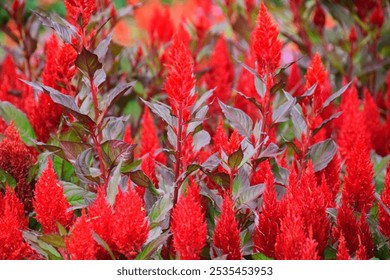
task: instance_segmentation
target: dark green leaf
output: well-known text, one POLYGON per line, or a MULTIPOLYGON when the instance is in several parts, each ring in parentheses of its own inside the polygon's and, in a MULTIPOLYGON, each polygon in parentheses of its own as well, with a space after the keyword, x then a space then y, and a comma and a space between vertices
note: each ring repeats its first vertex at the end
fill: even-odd
POLYGON ((121 178, 121 169, 122 161, 120 161, 118 165, 115 167, 112 175, 109 181, 107 191, 107 199, 111 206, 112 205, 113 206, 114 205, 116 196, 118 192, 118 186, 120 182, 121 178))
POLYGON ((109 140, 105 142, 101 145, 101 147, 103 152, 103 156, 107 166, 111 168, 119 164, 120 160, 121 161, 125 164, 129 164, 133 161, 134 155, 134 148, 137 146, 134 144, 130 144, 120 140, 109 140))
POLYGON ((246 113, 239 109, 226 105, 219 100, 219 103, 222 110, 225 116, 228 120, 232 127, 237 130, 240 134, 249 138, 252 136, 253 123, 251 119, 246 113))
POLYGON ((244 154, 241 148, 239 148, 239 149, 231 154, 228 159, 228 163, 231 169, 233 169, 237 168, 240 164, 244 156, 244 154))
POLYGON ((80 54, 79 53, 76 59, 75 64, 79 69, 85 76, 93 78, 95 73, 97 70, 102 68, 102 64, 99 60, 98 56, 95 54, 89 51, 84 47, 83 48, 80 54))
POLYGON ((201 169, 201 166, 197 164, 190 164, 187 168, 186 172, 186 176, 188 176, 193 172, 197 170, 201 169))
POLYGON ((251 256, 253 260, 273 260, 272 258, 268 257, 262 253, 255 253, 257 254, 252 254, 252 256, 251 256))
POLYGON ((313 134, 313 136, 322 128, 328 123, 334 119, 338 118, 342 113, 343 112, 339 112, 335 113, 331 116, 325 120, 321 122, 319 126, 318 127, 314 129, 313 134))
POLYGON ((157 224, 163 221, 164 221, 165 217, 170 210, 172 209, 173 205, 171 198, 169 194, 166 194, 158 200, 152 207, 151 211, 148 216, 151 223, 152 224, 157 224))
POLYGON ((7 172, 3 170, 0 170, 0 187, 4 189, 5 189, 7 185, 12 188, 15 188, 16 184, 16 180, 7 172))
POLYGON ((272 120, 274 124, 286 121, 289 119, 288 117, 295 103, 295 98, 291 98, 293 99, 288 100, 277 108, 273 113, 272 116, 272 120))
POLYGON ((325 168, 328 164, 333 158, 335 154, 337 149, 336 145, 332 139, 327 139, 327 140, 317 143, 313 144, 309 149, 310 150, 309 154, 311 159, 313 163, 313 168, 315 172, 317 172, 325 168))
POLYGON ((130 172, 129 174, 131 181, 133 181, 136 185, 147 188, 151 183, 150 179, 146 176, 144 172, 140 170, 136 170, 138 171, 130 172))
POLYGON ((228 174, 221 172, 210 173, 212 172, 208 173, 205 174, 213 181, 213 182, 222 187, 226 188, 230 186, 230 178, 228 174))
POLYGON ((170 236, 169 231, 167 231, 161 235, 157 238, 148 243, 141 252, 137 255, 136 260, 145 260, 147 259, 161 247, 167 240, 169 236, 170 236))
POLYGON ((48 27, 52 29, 57 32, 58 35, 68 44, 72 44, 72 38, 77 39, 75 40, 80 41, 80 39, 78 35, 76 27, 75 27, 63 19, 62 19, 58 17, 50 17, 42 12, 33 11, 34 14, 38 16, 39 20, 41 21, 43 25, 48 27))
POLYGON ((95 241, 107 251, 112 259, 112 260, 116 260, 115 256, 112 251, 110 247, 108 245, 99 235, 94 232, 92 234, 95 241))
POLYGON ((340 89, 334 93, 324 102, 322 106, 322 110, 324 109, 331 104, 331 102, 335 100, 337 98, 342 95, 351 84, 353 82, 349 82, 348 84, 344 86, 340 89))
POLYGON ((92 157, 92 148, 89 148, 83 152, 77 157, 75 165, 75 172, 76 174, 82 182, 89 184, 101 184, 99 176, 101 174, 95 174, 93 175, 91 171, 90 164, 92 157))
POLYGON ((84 151, 89 148, 91 148, 91 145, 79 142, 64 141, 60 141, 60 145, 62 149, 67 160, 73 163, 74 162, 75 162, 78 156, 84 151))
POLYGON ((4 121, 9 125, 13 122, 18 131, 23 142, 27 145, 32 145, 31 139, 36 139, 35 133, 25 114, 9 102, 4 101, 0 103, 0 114, 4 121))
POLYGON ((86 200, 92 200, 96 198, 96 194, 88 190, 69 182, 61 181, 61 185, 63 186, 65 196, 70 205, 75 206, 87 206, 87 204, 86 200))
POLYGON ((46 243, 55 247, 56 248, 66 248, 64 240, 62 236, 54 234, 50 234, 46 235, 43 235, 39 237, 39 240, 41 240, 46 243))

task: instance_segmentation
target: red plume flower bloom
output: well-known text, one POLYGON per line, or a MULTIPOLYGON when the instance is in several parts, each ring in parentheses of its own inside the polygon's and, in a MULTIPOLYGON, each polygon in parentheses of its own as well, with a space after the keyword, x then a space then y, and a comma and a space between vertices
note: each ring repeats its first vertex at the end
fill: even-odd
POLYGON ((364 102, 363 117, 366 125, 367 131, 367 135, 371 142, 371 145, 375 150, 378 154, 382 154, 384 156, 387 154, 386 143, 382 143, 388 139, 384 139, 382 132, 384 128, 382 126, 380 120, 380 112, 378 107, 371 94, 368 90, 364 90, 364 102))
POLYGON ((227 195, 224 196, 221 215, 214 232, 213 240, 215 246, 222 250, 222 253, 227 255, 227 259, 232 260, 237 260, 242 259, 242 256, 240 244, 240 232, 238 228, 238 224, 235 215, 234 204, 231 198, 227 195))
POLYGON ((379 28, 380 28, 383 26, 384 20, 384 14, 383 9, 379 0, 377 0, 376 3, 375 8, 372 13, 370 19, 371 24, 379 28))
MULTIPOLYGON (((72 86, 71 81, 76 72, 75 62, 77 55, 76 51, 68 44, 59 45, 55 34, 53 34, 46 43, 45 47, 47 54, 46 64, 42 74, 42 80, 44 85, 49 86, 67 95, 73 95, 75 90, 73 84, 72 86)), ((61 107, 53 102, 51 98, 47 94, 41 93, 38 98, 38 102, 34 107, 30 117, 32 125, 36 133, 38 141, 46 142, 49 138, 51 133, 55 132, 60 122, 60 118, 63 111, 61 107)))
POLYGON ((6 193, 4 198, 0 192, 0 260, 11 260, 32 259, 37 258, 37 255, 23 238, 22 231, 27 225, 27 220, 24 216, 23 206, 17 198, 14 192, 7 186, 6 189, 6 193))
POLYGON ((175 251, 179 254, 180 259, 185 260, 195 260, 200 258, 200 253, 206 244, 207 232, 207 228, 205 220, 205 215, 201 205, 199 190, 198 186, 193 183, 187 188, 187 196, 182 196, 173 209, 171 225, 171 231, 173 235, 173 243, 175 251))
POLYGON ((146 212, 142 200, 134 190, 130 189, 124 194, 119 187, 119 190, 114 207, 113 228, 113 235, 112 237, 116 245, 118 252, 124 255, 128 259, 134 259, 141 250, 143 245, 146 241, 148 236, 149 228, 148 220, 146 218, 146 212))
POLYGON ((303 78, 301 73, 297 62, 295 62, 291 67, 290 75, 288 77, 287 82, 286 89, 293 97, 302 95, 304 91, 303 92, 304 87, 303 78))
POLYGON ((263 195, 263 203, 261 212, 259 215, 259 223, 256 227, 253 236, 254 252, 260 252, 271 258, 275 258, 275 247, 276 239, 280 229, 280 221, 281 217, 280 206, 279 202, 277 201, 276 192, 274 186, 273 176, 268 160, 260 165, 265 167, 260 169, 265 175, 264 181, 261 183, 265 183, 265 191, 263 195))
POLYGON ((317 86, 313 94, 313 98, 314 102, 313 108, 316 113, 319 112, 322 107, 323 102, 325 101, 329 94, 329 92, 326 92, 326 85, 328 74, 321 60, 319 53, 316 54, 313 58, 305 76, 306 80, 306 85, 305 90, 311 87, 317 83, 317 86))
POLYGON ((324 26, 325 26, 326 16, 324 9, 321 6, 317 0, 316 3, 316 7, 314 11, 313 21, 318 30, 320 34, 322 34, 324 26))
POLYGON ((166 43, 170 41, 173 35, 175 30, 174 25, 172 21, 169 8, 165 7, 166 8, 162 9, 155 8, 154 13, 149 26, 149 35, 152 46, 158 46, 161 44, 166 43))
POLYGON ((182 117, 185 121, 189 120, 189 108, 194 105, 197 95, 197 93, 193 91, 195 84, 195 79, 193 73, 194 69, 193 60, 189 49, 176 35, 169 49, 167 57, 168 76, 167 76, 164 87, 168 95, 169 102, 173 110, 173 114, 177 116, 180 111, 182 111, 182 117))
POLYGON ((68 227, 73 217, 73 211, 67 211, 70 206, 63 192, 63 188, 57 179, 53 169, 51 160, 49 157, 46 169, 42 173, 36 184, 35 188, 33 205, 36 213, 36 219, 42 226, 44 233, 50 233, 58 231, 56 222, 59 222, 62 226, 68 227))
POLYGON ((347 247, 346 246, 346 241, 342 233, 343 232, 340 232, 339 243, 337 249, 337 256, 336 254, 337 260, 349 260, 350 258, 349 252, 347 247))
POLYGON ((368 148, 362 135, 359 135, 355 141, 355 145, 352 149, 346 162, 347 164, 346 170, 347 172, 342 192, 342 198, 344 203, 348 203, 354 209, 359 212, 366 213, 370 209, 374 202, 374 195, 375 189, 372 183, 373 179, 373 166, 371 162, 368 148))
MULTIPOLYGON (((382 233, 388 237, 390 237, 390 216, 389 214, 380 203, 379 206, 379 228, 382 233)), ((381 194, 381 200, 384 205, 389 209, 390 209, 390 164, 387 169, 385 180, 384 188, 381 194)))
POLYGON ((208 89, 212 89, 215 88, 212 98, 214 98, 214 102, 210 106, 210 114, 219 111, 219 105, 216 99, 218 99, 224 103, 227 103, 231 97, 231 87, 233 82, 234 74, 234 70, 233 65, 230 58, 229 53, 224 36, 221 36, 218 41, 211 56, 209 66, 211 69, 205 77, 205 81, 208 89))
POLYGON ((257 70, 260 76, 270 76, 274 74, 279 66, 280 66, 281 56, 282 41, 278 39, 279 31, 277 24, 275 24, 271 16, 268 12, 266 7, 262 1, 260 7, 255 28, 252 34, 252 48, 256 58, 257 64, 258 69, 257 70))
POLYGON ((356 259, 359 260, 366 260, 368 259, 365 248, 362 243, 361 241, 360 234, 358 237, 359 242, 359 246, 357 251, 356 252, 356 259))
POLYGON ((158 139, 157 130, 149 109, 146 105, 142 117, 142 123, 140 145, 139 156, 141 157, 145 155, 149 154, 153 155, 156 150, 160 148, 160 145, 158 139))
POLYGON ((95 260, 97 255, 98 248, 96 243, 93 237, 92 232, 88 224, 84 212, 82 216, 77 219, 70 233, 70 237, 65 239, 66 247, 70 256, 70 259, 75 260, 95 260))
POLYGON ((97 8, 96 4, 96 0, 65 0, 65 5, 68 13, 68 17, 69 21, 73 24, 76 24, 80 17, 82 20, 82 26, 87 26, 90 20, 91 15, 95 12, 97 8))
POLYGON ((30 169, 33 164, 34 159, 28 147, 22 142, 19 134, 12 121, 9 127, 5 131, 5 138, 0 143, 0 169, 8 172, 17 181, 16 192, 17 197, 20 199, 25 206, 25 211, 31 211, 32 209, 33 185, 25 183, 30 169))
POLYGON ((24 112, 28 115, 31 113, 31 103, 34 103, 33 96, 33 92, 30 87, 19 79, 28 79, 23 75, 18 73, 13 59, 11 55, 6 55, 1 68, 0 75, 0 101, 7 101, 11 103, 16 107, 24 112))
POLYGON ((330 193, 329 206, 334 208, 335 204, 335 200, 338 192, 339 192, 341 184, 340 176, 341 168, 339 156, 336 154, 326 167, 322 170, 316 173, 316 175, 318 186, 321 182, 323 177, 327 178, 326 179, 327 186, 330 193))
MULTIPOLYGON (((89 225, 92 230, 101 238, 107 243, 111 250, 114 250, 114 243, 112 239, 113 231, 113 225, 112 227, 113 219, 113 209, 106 199, 105 192, 103 188, 99 188, 96 199, 93 203, 88 209, 89 225)), ((98 259, 110 259, 108 252, 104 248, 99 246, 96 254, 98 259)))

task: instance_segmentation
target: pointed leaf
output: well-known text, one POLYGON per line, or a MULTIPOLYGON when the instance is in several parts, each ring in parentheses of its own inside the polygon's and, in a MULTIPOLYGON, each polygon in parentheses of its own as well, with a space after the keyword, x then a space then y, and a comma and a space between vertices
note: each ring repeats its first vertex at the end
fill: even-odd
POLYGON ((141 187, 145 187, 146 188, 150 186, 150 184, 152 184, 150 180, 145 174, 142 170, 136 170, 138 171, 131 172, 129 175, 131 180, 137 185, 141 187))
POLYGON ((328 164, 333 158, 336 152, 337 148, 335 142, 331 139, 327 139, 327 140, 317 143, 316 143, 309 148, 310 152, 309 153, 313 163, 313 168, 315 172, 317 172, 325 168, 328 164))
POLYGON ((273 123, 278 123, 287 121, 289 119, 288 116, 290 113, 295 103, 295 99, 293 98, 289 100, 288 100, 277 108, 273 113, 272 116, 273 123))
POLYGON ((239 148, 239 149, 231 154, 228 159, 228 163, 231 169, 234 169, 240 166, 242 160, 244 156, 244 154, 241 148, 239 148))
POLYGON ((102 68, 102 64, 99 60, 98 56, 95 54, 89 51, 84 47, 83 46, 81 53, 79 54, 78 55, 76 59, 75 64, 83 74, 87 77, 94 77, 94 75, 97 70, 102 68))
POLYGON ((251 119, 246 113, 239 109, 226 105, 220 101, 219 102, 220 106, 225 116, 228 120, 232 127, 237 130, 240 134, 249 138, 252 136, 253 123, 251 119))
POLYGON ((120 182, 121 176, 121 169, 122 161, 120 161, 118 165, 115 167, 112 175, 109 181, 107 189, 107 200, 110 204, 112 206, 114 205, 116 196, 118 192, 118 186, 120 182))
POLYGON ((324 102, 322 106, 322 110, 329 106, 331 102, 335 100, 337 98, 342 95, 351 84, 353 82, 349 82, 348 84, 344 86, 340 89, 334 93, 324 102))

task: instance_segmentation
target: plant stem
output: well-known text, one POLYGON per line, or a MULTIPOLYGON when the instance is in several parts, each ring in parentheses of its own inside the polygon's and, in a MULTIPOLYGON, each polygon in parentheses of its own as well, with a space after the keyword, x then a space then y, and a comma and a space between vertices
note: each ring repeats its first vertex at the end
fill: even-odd
POLYGON ((93 102, 95 116, 95 120, 97 120, 97 125, 96 127, 97 131, 92 135, 92 139, 94 144, 94 147, 98 154, 99 164, 100 169, 102 176, 103 174, 104 182, 105 187, 107 184, 107 178, 106 171, 104 167, 103 156, 101 148, 102 134, 101 129, 102 131, 101 123, 99 120, 99 111, 98 107, 97 90, 98 90, 94 83, 93 77, 89 76, 90 86, 91 84, 91 90, 93 102))
POLYGON ((178 198, 178 194, 181 183, 182 180, 180 179, 181 167, 182 137, 182 128, 183 124, 182 115, 182 108, 179 108, 178 113, 178 123, 176 145, 175 160, 176 162, 174 174, 175 174, 175 184, 174 195, 173 206, 175 206, 177 202, 178 198))

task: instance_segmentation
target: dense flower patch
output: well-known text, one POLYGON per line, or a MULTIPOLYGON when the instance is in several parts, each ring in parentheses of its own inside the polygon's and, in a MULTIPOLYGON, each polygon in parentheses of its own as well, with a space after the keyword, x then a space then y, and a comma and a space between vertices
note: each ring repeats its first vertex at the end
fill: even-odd
POLYGON ((389 259, 390 237, 390 138, 389 3, 380 0, 349 1, 255 1, 214 1, 208 0, 172 1, 129 1, 122 6, 116 1, 66 0, 59 4, 61 16, 51 11, 50 1, 38 1, 42 9, 27 7, 24 0, 7 0, 1 4, 0 23, 2 44, 0 77, 0 259, 373 259, 389 259))

